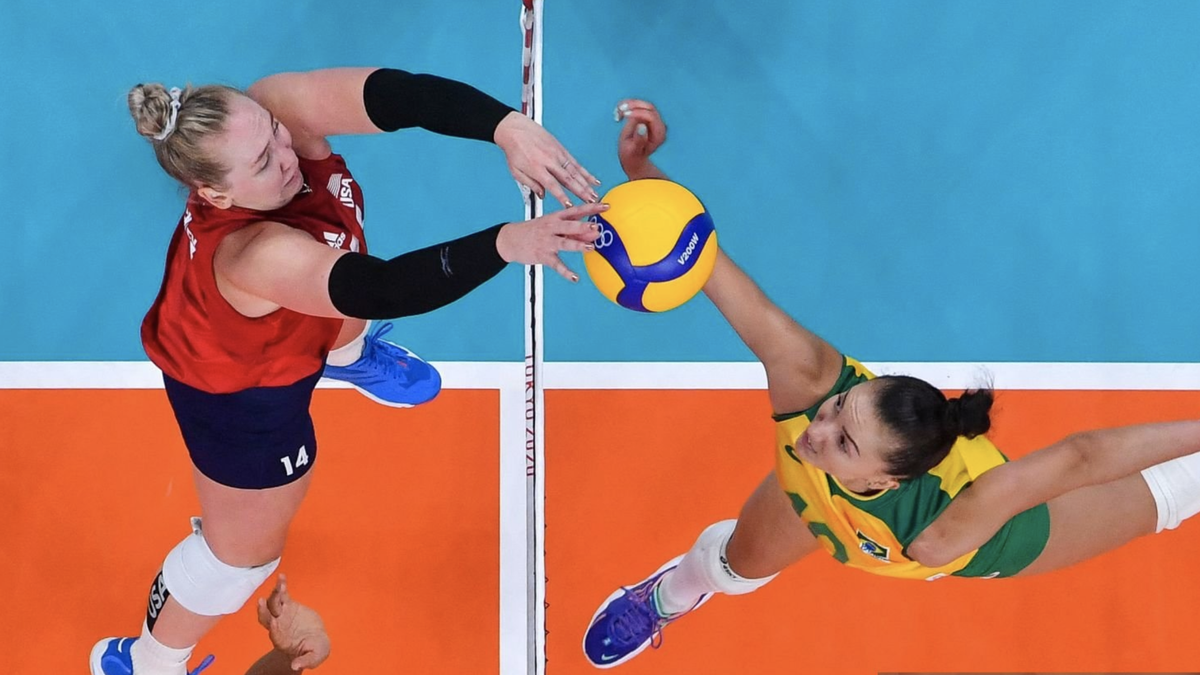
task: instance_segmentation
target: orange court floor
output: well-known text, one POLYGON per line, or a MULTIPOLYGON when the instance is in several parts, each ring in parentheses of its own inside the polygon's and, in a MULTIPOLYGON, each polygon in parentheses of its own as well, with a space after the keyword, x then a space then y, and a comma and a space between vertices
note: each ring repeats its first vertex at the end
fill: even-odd
MULTIPOLYGON (((1198 669, 1200 616, 1194 609, 1200 597, 1200 522, 1187 522, 1177 530, 1145 538, 1099 558, 1040 577, 989 580, 948 578, 933 582, 886 579, 843 567, 818 551, 751 596, 718 597, 664 631, 661 649, 649 649, 617 669, 622 675, 751 674, 873 675, 882 672, 1114 672, 1198 669)), ((619 585, 637 583, 669 559, 689 549, 703 528, 721 519, 735 518, 744 500, 772 468, 774 435, 767 398, 762 391, 557 391, 547 398, 547 466, 546 495, 548 675, 581 675, 594 672, 580 653, 583 632, 597 606, 619 585)), ((1012 459, 1082 429, 1198 417, 1200 392, 999 391, 991 439, 1012 459)))
MULTIPOLYGON (((883 672, 1077 672, 1184 671, 1200 663, 1194 644, 1200 618, 1193 609, 1199 595, 1200 523, 1187 523, 1176 531, 1150 537, 1069 570, 1029 579, 910 581, 877 578, 843 567, 816 553, 752 596, 720 598, 665 631, 663 644, 617 669, 622 675, 756 673, 872 674, 883 672)), ((333 656, 317 673, 497 673, 499 645, 499 392, 450 389, 429 405, 402 411, 374 405, 351 390, 318 390, 313 403, 320 448, 312 489, 295 522, 282 565, 297 598, 321 611, 333 640, 333 656)), ((84 673, 90 647, 99 637, 139 632, 150 584, 166 552, 187 532, 187 517, 198 513, 187 456, 162 390, 2 390, 0 394, 0 488, 1 652, 10 673, 84 673)), ((583 632, 598 603, 620 584, 632 584, 690 546, 705 525, 735 516, 746 496, 772 467, 773 427, 762 391, 551 391, 546 392, 546 476, 547 675, 594 673, 579 651, 583 632)), ((1200 392, 1000 391, 992 439, 1012 458, 1076 431, 1100 426, 1197 417, 1200 392)), ((269 645, 248 608, 222 622, 196 652, 218 654, 213 673, 240 675, 269 645)))
MULTIPOLYGON (((331 659, 315 673, 497 673, 499 648, 498 395, 497 391, 448 391, 428 405, 404 411, 377 405, 352 390, 318 390, 312 407, 319 440, 311 489, 293 525, 281 566, 296 599, 319 610, 333 639, 331 659)), ((23 675, 86 673, 90 648, 101 636, 139 635, 151 583, 166 553, 188 532, 188 517, 198 513, 188 457, 163 390, 21 391, 0 391, 0 444, 8 464, 0 476, 0 539, 3 543, 4 602, 0 611, 0 651, 6 655, 2 671, 23 675)), ((256 624, 252 601, 239 613, 222 621, 197 649, 197 658, 212 651, 217 657, 208 674, 240 675, 271 646, 264 631, 256 624)))

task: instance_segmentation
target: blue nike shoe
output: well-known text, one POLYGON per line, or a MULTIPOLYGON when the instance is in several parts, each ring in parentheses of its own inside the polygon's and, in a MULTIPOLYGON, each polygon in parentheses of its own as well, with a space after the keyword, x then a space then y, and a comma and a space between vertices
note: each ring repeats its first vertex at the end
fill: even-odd
MULTIPOLYGON (((107 638, 97 643, 91 652, 90 663, 91 675, 133 675, 133 670, 131 651, 132 645, 136 642, 136 638, 107 638)), ((187 675, 198 675, 214 661, 214 656, 208 655, 195 670, 189 671, 187 675)))
POLYGON ((379 403, 394 407, 410 407, 424 403, 434 398, 441 391, 441 376, 435 368, 405 348, 381 338, 394 328, 391 322, 383 322, 376 325, 364 339, 361 357, 349 366, 326 365, 323 377, 349 383, 369 398, 379 403))
POLYGON ((698 608, 710 599, 712 594, 703 595, 692 608, 673 615, 665 615, 658 610, 657 590, 666 572, 676 569, 683 556, 679 556, 665 564, 649 577, 633 587, 617 589, 597 610, 584 636, 583 649, 589 662, 597 668, 610 668, 628 661, 649 646, 657 649, 662 643, 662 631, 664 627, 698 608))

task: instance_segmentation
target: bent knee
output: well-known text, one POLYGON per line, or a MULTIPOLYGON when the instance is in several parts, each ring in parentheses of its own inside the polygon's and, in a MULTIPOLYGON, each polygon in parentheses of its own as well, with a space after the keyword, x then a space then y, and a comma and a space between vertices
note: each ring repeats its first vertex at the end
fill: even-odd
POLYGON ((253 530, 242 526, 227 527, 222 523, 213 523, 206 517, 203 522, 204 539, 218 560, 226 564, 237 567, 253 567, 263 565, 281 557, 285 547, 288 529, 286 525, 274 531, 253 530))
POLYGON ((278 557, 253 565, 237 565, 221 559, 209 545, 197 522, 194 531, 168 554, 162 569, 162 580, 166 588, 181 606, 194 613, 206 616, 216 616, 233 613, 239 610, 258 588, 275 571, 280 561, 278 557))
POLYGON ((788 522, 787 527, 778 527, 769 522, 740 518, 726 548, 726 553, 730 566, 739 574, 753 579, 775 574, 799 560, 818 548, 818 543, 797 515, 791 513, 789 517, 795 522, 788 522))
POLYGON ((278 542, 254 542, 224 541, 219 544, 211 540, 207 541, 216 559, 227 565, 246 568, 262 566, 280 558, 284 549, 284 543, 282 539, 278 542))

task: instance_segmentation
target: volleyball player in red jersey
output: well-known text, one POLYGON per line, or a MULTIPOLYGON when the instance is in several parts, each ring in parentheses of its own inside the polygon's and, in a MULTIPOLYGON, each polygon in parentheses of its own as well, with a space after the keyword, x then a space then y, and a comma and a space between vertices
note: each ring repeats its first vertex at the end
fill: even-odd
POLYGON ((160 85, 137 85, 128 98, 139 133, 150 139, 162 169, 191 190, 170 246, 162 288, 141 329, 147 355, 163 370, 165 387, 190 455, 203 519, 193 519, 193 532, 169 552, 152 587, 141 638, 103 639, 91 651, 92 675, 184 675, 193 647, 224 615, 236 612, 278 566, 289 525, 307 490, 318 448, 308 406, 327 361, 369 362, 357 384, 376 398, 387 398, 421 380, 422 362, 375 333, 364 340, 365 321, 424 313, 453 302, 498 273, 509 262, 548 265, 572 281, 578 280, 557 254, 590 248, 597 231, 585 218, 603 211, 593 187, 599 184, 548 132, 502 103, 468 85, 443 78, 391 69, 351 68, 273 75, 254 84, 245 92, 220 85, 169 91, 160 85), (495 143, 504 151, 514 178, 540 195, 550 192, 568 209, 525 222, 502 223, 469 235, 387 260, 368 255, 363 230, 363 196, 344 160, 331 150, 329 135, 375 133, 413 127, 495 143), (571 207, 563 187, 589 203, 571 207))

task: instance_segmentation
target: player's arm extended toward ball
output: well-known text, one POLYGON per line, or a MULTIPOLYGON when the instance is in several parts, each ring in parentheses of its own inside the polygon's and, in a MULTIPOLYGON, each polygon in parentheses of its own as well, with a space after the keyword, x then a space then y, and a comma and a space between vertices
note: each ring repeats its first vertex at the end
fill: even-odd
POLYGON ((739 336, 763 364, 767 374, 769 394, 774 412, 784 413, 807 409, 829 391, 840 376, 843 360, 838 351, 824 340, 802 326, 769 299, 761 288, 722 251, 718 252, 712 275, 703 290, 739 336))
POLYGON ((600 184, 544 127, 471 85, 444 77, 389 68, 335 68, 272 75, 255 83, 248 90, 248 95, 269 110, 290 129, 297 153, 302 157, 321 160, 332 152, 326 137, 345 134, 369 134, 417 127, 442 135, 494 143, 503 150, 514 178, 543 197, 548 190, 565 208, 572 204, 563 187, 590 203, 599 200, 593 187, 600 184))
POLYGON ((907 556, 930 568, 940 567, 985 544, 1011 517, 1079 488, 1111 482, 1164 462, 1200 451, 1200 421, 1183 421, 1129 426, 1080 432, 1016 460, 987 471, 955 498, 940 516, 914 540, 907 550, 907 556))
POLYGON ((266 77, 252 84, 247 91, 249 96, 268 109, 291 130, 298 152, 303 156, 320 157, 329 153, 326 137, 347 134, 372 134, 404 128, 418 127, 446 135, 492 142, 500 122, 511 113, 520 116, 509 107, 468 84, 429 74, 415 74, 395 69, 360 67, 322 69, 304 72, 285 72, 266 77))
POLYGON ((566 278, 578 279, 557 254, 562 250, 582 251, 598 236, 594 224, 583 220, 608 208, 603 204, 584 204, 559 211, 529 221, 502 224, 453 240, 407 253, 388 260, 336 249, 315 240, 310 234, 276 222, 263 221, 230 233, 218 244, 213 266, 223 297, 241 314, 257 318, 283 307, 305 314, 337 318, 386 319, 425 313, 453 303, 500 272, 510 262, 548 265, 566 278))
MULTIPOLYGON (((784 413, 807 409, 829 391, 839 377, 843 361, 838 351, 825 341, 799 324, 769 299, 759 286, 722 251, 718 252, 713 272, 703 290, 749 348, 763 364, 767 374, 769 395, 775 412, 784 413)), ((667 129, 658 110, 649 102, 628 98, 617 106, 616 117, 625 122, 618 140, 618 153, 622 167, 630 179, 667 178, 650 157, 666 141, 667 129)))

